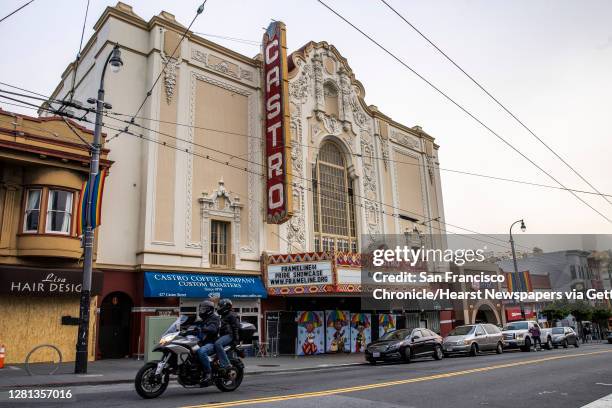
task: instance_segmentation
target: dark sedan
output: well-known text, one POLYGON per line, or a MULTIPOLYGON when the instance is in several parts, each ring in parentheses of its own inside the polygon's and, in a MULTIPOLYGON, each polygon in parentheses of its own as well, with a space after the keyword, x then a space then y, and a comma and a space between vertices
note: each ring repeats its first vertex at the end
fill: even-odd
POLYGON ((607 339, 608 343, 612 344, 612 331, 608 331, 607 334, 607 339))
POLYGON ((577 348, 579 345, 579 341, 578 337, 573 329, 569 327, 553 327, 555 328, 548 329, 551 335, 554 348, 558 348, 560 346, 567 348, 570 344, 577 348))
POLYGON ((426 357, 432 357, 438 360, 443 359, 442 339, 439 335, 425 328, 417 328, 413 329, 401 329, 386 333, 378 340, 367 345, 365 353, 366 360, 372 364, 376 364, 379 361, 397 361, 410 362, 413 358, 426 357))

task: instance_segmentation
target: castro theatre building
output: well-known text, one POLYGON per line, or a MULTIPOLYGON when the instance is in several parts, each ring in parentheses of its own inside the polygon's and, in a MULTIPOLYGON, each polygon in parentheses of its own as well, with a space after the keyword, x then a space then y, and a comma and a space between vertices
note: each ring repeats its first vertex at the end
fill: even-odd
MULTIPOLYGON (((106 78, 106 93, 115 113, 128 115, 136 111, 158 75, 160 79, 141 111, 142 118, 130 125, 131 132, 111 138, 109 159, 116 163, 105 185, 96 269, 105 274, 98 301, 99 327, 95 338, 98 358, 142 354, 146 319, 150 316, 195 312, 197 303, 207 298, 231 297, 241 319, 256 323, 261 338, 278 339, 283 332, 283 353, 326 349, 319 338, 328 315, 341 322, 336 326, 345 330, 345 345, 338 334, 333 349, 347 348, 353 327, 355 338, 374 337, 375 323, 360 315, 360 248, 368 245, 367 238, 380 234, 403 234, 408 231, 426 235, 440 231, 444 218, 438 163, 438 145, 421 127, 402 124, 365 102, 365 90, 343 54, 327 42, 310 42, 287 56, 283 38, 256 57, 246 56, 189 32, 181 42, 186 27, 166 10, 145 20, 130 6, 121 2, 105 9, 83 51, 76 78, 75 100, 84 102, 96 92, 102 62, 115 43, 120 44, 124 65, 118 74, 106 78), (297 335, 309 340, 298 347, 297 335), (303 276, 314 273, 315 283, 303 276), (268 129, 276 129, 275 139, 268 129)), ((450 317, 440 317, 444 310, 405 310, 400 304, 381 318, 381 326, 424 325, 438 332, 450 317)), ((69 64, 51 97, 63 99, 72 88, 75 67, 69 64)), ((126 117, 109 115, 107 125, 123 130, 126 117)), ((267 36, 280 32, 282 27, 273 25, 267 36)))
MULTIPOLYGON (((444 215, 438 165, 438 148, 433 138, 420 127, 401 124, 365 102, 365 91, 346 59, 334 46, 324 42, 310 42, 288 56, 289 134, 290 158, 286 161, 292 172, 291 217, 280 225, 267 224, 265 251, 262 258, 262 271, 268 297, 262 301, 264 334, 273 350, 282 354, 317 354, 322 352, 363 351, 363 344, 394 328, 422 326, 443 334, 451 330, 454 314, 451 307, 412 307, 400 303, 393 305, 392 310, 361 310, 361 261, 360 248, 367 247, 372 238, 384 234, 405 235, 407 240, 437 233, 443 225, 444 215)), ((434 247, 442 247, 444 242, 431 242, 434 247)))

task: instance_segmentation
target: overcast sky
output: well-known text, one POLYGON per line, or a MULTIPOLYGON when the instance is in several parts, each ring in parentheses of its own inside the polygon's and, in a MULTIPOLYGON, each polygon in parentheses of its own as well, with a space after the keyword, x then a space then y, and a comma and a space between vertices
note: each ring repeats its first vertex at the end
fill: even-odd
MULTIPOLYGON (((387 0, 486 87, 603 193, 612 193, 612 1, 488 1, 482 0, 416 1, 387 0)), ((209 0, 203 13, 193 26, 193 31, 259 41, 270 19, 285 21, 290 52, 310 40, 332 42, 344 56, 366 89, 366 102, 407 126, 419 125, 434 137, 440 146, 440 167, 549 184, 555 183, 411 73, 314 0, 286 1, 257 1, 209 0)), ((447 222, 487 233, 506 233, 510 223, 524 217, 529 233, 612 233, 612 225, 567 192, 441 172, 447 222)), ((505 114, 456 69, 378 0, 325 0, 331 5, 484 121, 484 122, 568 186, 579 189, 590 189, 529 134, 505 114)), ((68 0, 37 0, 0 24, 0 43, 4 52, 0 70, 0 80, 50 95, 78 48, 86 1, 68 0)), ((198 1, 131 0, 135 12, 146 20, 165 9, 187 26, 198 6, 198 1)), ((86 42, 99 15, 115 1, 91 0, 85 35, 86 42)), ((218 39, 214 40, 251 57, 257 53, 259 47, 218 39)), ((581 195, 596 208, 612 219, 612 207, 599 196, 581 195)), ((0 13, 2 17, 27 1, 23 0, 1 0, 0 13)), ((30 112, 0 103, 4 109, 30 112)))

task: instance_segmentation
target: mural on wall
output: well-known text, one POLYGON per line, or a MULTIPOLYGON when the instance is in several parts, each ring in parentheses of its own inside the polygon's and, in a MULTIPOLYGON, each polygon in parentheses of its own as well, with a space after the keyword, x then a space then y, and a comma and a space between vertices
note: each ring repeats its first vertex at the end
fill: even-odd
POLYGON ((309 355, 322 354, 324 351, 324 338, 323 323, 324 319, 322 311, 297 311, 298 337, 298 346, 296 350, 296 355, 309 355))
POLYGON ((326 352, 331 353, 335 353, 350 352, 349 340, 350 336, 348 325, 349 325, 349 311, 332 310, 334 311, 326 311, 326 352))
POLYGON ((396 329, 396 316, 391 314, 381 314, 378 316, 379 330, 379 338, 383 336, 386 333, 392 331, 396 329))
POLYGON ((350 338, 351 336, 351 352, 356 353, 364 353, 367 344, 371 342, 371 314, 367 313, 356 313, 351 315, 350 338))

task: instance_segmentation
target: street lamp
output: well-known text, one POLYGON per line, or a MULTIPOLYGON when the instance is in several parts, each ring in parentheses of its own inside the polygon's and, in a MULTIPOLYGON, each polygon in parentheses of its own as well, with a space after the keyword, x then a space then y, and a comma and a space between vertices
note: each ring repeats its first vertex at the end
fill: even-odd
MULTIPOLYGON (((523 219, 516 221, 510 226, 509 234, 510 236, 510 241, 512 253, 515 276, 518 276, 518 269, 516 257, 515 247, 514 240, 512 234, 512 229, 516 224, 520 223, 520 228, 522 232, 526 232, 526 227, 523 219)), ((521 315, 522 319, 525 319, 525 314, 524 307, 522 303, 520 303, 521 315)))
POLYGON ((88 102, 96 104, 96 116, 93 142, 90 147, 91 156, 88 194, 86 198, 84 234, 83 240, 84 252, 83 279, 80 302, 79 326, 76 347, 75 374, 87 374, 88 339, 89 333, 89 321, 91 294, 91 286, 93 262, 93 251, 95 236, 95 230, 92 224, 91 211, 93 203, 93 186, 99 171, 99 166, 101 143, 101 134, 103 109, 111 109, 110 104, 104 102, 104 80, 106 69, 110 64, 112 72, 118 72, 123 65, 119 45, 116 44, 106 59, 102 71, 97 99, 89 98, 88 102))

